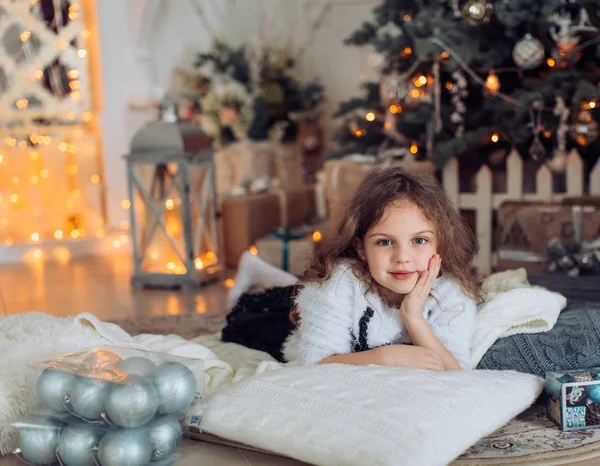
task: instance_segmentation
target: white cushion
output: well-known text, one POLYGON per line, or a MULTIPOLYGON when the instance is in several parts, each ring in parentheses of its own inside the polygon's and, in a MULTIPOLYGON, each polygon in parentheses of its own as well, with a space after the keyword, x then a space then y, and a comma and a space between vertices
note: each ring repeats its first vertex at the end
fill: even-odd
POLYGON ((543 388, 543 379, 531 375, 500 371, 457 371, 441 372, 419 371, 371 366, 323 365, 319 366, 289 367, 255 376, 224 388, 209 398, 202 417, 201 427, 204 431, 221 437, 282 454, 317 465, 387 465, 412 464, 422 466, 447 464, 480 439, 498 429, 533 403, 543 388))

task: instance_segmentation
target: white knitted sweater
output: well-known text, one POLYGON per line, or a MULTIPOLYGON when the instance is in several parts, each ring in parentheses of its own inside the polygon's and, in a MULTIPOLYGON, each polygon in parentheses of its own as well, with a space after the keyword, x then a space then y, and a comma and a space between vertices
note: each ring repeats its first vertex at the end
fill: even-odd
MULTIPOLYGON (((410 344, 411 340, 397 308, 388 306, 376 293, 366 293, 366 285, 354 275, 348 263, 342 262, 336 266, 330 279, 323 284, 307 283, 298 294, 296 301, 300 317, 300 326, 287 338, 283 348, 284 357, 289 361, 307 365, 314 364, 329 356, 362 351, 389 344, 410 344)), ((431 293, 424 306, 423 314, 438 339, 448 349, 463 368, 470 368, 471 341, 477 308, 475 302, 464 294, 458 284, 448 278, 440 277, 434 283, 431 293)))

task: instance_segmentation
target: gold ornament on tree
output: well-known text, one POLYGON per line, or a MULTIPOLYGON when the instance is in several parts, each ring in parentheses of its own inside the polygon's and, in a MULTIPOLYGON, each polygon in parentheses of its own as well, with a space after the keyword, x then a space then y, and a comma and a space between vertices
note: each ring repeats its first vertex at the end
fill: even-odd
POLYGON ((543 45, 540 41, 529 34, 526 34, 523 38, 518 41, 513 49, 513 59, 516 65, 520 68, 526 70, 534 69, 541 65, 544 61, 545 54, 543 45))
POLYGON ((463 19, 467 22, 472 25, 478 26, 486 24, 490 21, 493 11, 493 6, 491 2, 484 0, 470 0, 463 6, 462 13, 463 19))

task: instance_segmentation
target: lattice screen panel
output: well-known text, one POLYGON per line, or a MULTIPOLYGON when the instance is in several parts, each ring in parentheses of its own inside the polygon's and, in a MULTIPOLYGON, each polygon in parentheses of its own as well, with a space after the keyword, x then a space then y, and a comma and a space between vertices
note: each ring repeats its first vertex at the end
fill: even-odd
POLYGON ((0 244, 8 245, 27 242, 31 243, 79 239, 91 235, 103 236, 103 216, 101 164, 96 135, 92 129, 94 118, 86 42, 91 33, 86 24, 85 6, 91 3, 74 0, 0 0, 0 244))

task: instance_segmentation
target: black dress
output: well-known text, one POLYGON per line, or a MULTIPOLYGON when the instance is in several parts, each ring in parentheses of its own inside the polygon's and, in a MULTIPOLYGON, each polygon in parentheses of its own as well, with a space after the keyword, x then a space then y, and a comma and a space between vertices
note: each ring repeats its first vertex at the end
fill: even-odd
POLYGON ((296 327, 290 316, 293 309, 296 295, 300 288, 299 284, 291 286, 270 288, 257 293, 243 293, 226 319, 226 325, 222 332, 222 341, 237 343, 253 349, 264 351, 280 362, 285 362, 282 352, 282 346, 286 338, 296 327))

